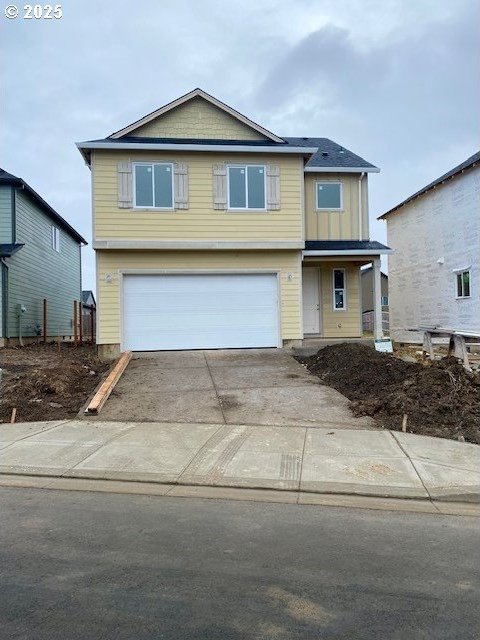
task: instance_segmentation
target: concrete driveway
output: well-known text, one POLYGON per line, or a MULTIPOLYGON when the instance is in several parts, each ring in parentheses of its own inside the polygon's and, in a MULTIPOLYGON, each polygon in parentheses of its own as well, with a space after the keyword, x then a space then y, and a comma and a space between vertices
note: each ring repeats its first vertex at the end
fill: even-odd
POLYGON ((117 421, 205 423, 214 424, 300 426, 331 428, 376 428, 370 418, 354 418, 348 406, 349 402, 343 395, 331 388, 323 385, 287 352, 275 349, 184 351, 174 352, 152 352, 135 354, 101 413, 100 420, 117 421))

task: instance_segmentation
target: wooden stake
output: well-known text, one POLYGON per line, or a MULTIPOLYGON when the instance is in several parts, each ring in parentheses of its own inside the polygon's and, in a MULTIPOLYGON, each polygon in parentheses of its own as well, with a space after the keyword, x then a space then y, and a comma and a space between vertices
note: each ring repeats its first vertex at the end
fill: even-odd
POLYGON ((47 341, 47 299, 43 299, 43 342, 46 343, 47 341))
POLYGON ((15 406, 14 408, 12 408, 10 423, 12 424, 15 423, 17 410, 15 406))
POLYGON ((79 344, 82 345, 83 343, 83 306, 80 300, 78 303, 79 323, 79 344))
POLYGON ((406 414, 403 415, 402 426, 402 432, 404 432, 404 434, 407 430, 407 423, 408 415, 406 414))

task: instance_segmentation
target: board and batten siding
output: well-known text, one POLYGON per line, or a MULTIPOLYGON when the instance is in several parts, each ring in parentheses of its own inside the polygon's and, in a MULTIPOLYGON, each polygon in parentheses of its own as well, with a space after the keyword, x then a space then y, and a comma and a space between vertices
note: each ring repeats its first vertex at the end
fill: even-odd
POLYGON ((4 244, 12 243, 13 239, 12 230, 12 212, 11 208, 12 204, 12 188, 9 184, 4 186, 0 186, 0 243, 6 243, 4 244))
POLYGON ((51 232, 52 220, 27 196, 20 190, 16 191, 16 241, 26 245, 8 259, 8 337, 18 337, 18 320, 17 313, 18 305, 23 304, 27 310, 22 319, 22 336, 36 336, 35 328, 43 326, 43 298, 48 299, 48 312, 47 327, 49 336, 63 335, 70 336, 72 331, 73 301, 81 299, 81 270, 80 245, 60 227, 60 253, 52 249, 51 232))
POLYGON ((322 330, 322 337, 329 338, 362 337, 361 310, 360 271, 360 265, 350 262, 325 262, 315 263, 309 261, 305 266, 313 267, 318 266, 320 270, 321 296, 322 330), (333 269, 344 269, 346 277, 346 298, 347 306, 346 310, 333 310, 333 269))
POLYGON ((97 295, 98 325, 97 344, 121 344, 121 271, 149 273, 178 270, 187 273, 206 271, 214 271, 223 273, 249 271, 280 271, 280 294, 281 336, 283 340, 302 338, 300 311, 300 261, 299 251, 138 251, 97 250, 97 274, 98 280, 97 295), (111 281, 107 282, 107 276, 111 276, 111 281))
MULTIPOLYGON (((360 240, 359 227, 359 182, 360 174, 332 173, 305 173, 305 214, 306 218, 305 233, 306 240, 360 240), (316 182, 341 182, 343 186, 343 211, 317 211, 316 206, 316 182)), ((368 226, 368 179, 366 174, 362 180, 362 220, 361 239, 368 239, 369 235, 368 226)))
POLYGON ((266 137, 217 107, 200 97, 196 97, 140 127, 130 134, 139 137, 182 138, 236 140, 268 140, 266 137))
POLYGON ((94 240, 188 240, 233 241, 302 241, 302 209, 303 161, 297 156, 282 155, 205 153, 155 152, 117 152, 95 151, 92 165, 94 226, 94 240), (188 209, 170 210, 127 209, 118 207, 118 164, 137 161, 170 162, 185 163, 188 171, 188 209), (262 212, 235 212, 214 209, 213 198, 213 167, 222 163, 230 164, 247 163, 279 166, 280 172, 280 209, 262 212))

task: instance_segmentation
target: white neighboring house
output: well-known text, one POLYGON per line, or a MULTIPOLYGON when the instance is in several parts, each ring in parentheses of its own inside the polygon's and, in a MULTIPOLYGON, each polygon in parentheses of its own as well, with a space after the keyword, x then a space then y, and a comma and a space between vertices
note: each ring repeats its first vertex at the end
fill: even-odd
POLYGON ((389 285, 390 331, 393 339, 404 342, 420 342, 422 334, 410 331, 421 326, 427 326, 480 332, 480 152, 478 152, 389 211, 378 218, 387 221, 388 245, 395 251, 389 258, 389 285))

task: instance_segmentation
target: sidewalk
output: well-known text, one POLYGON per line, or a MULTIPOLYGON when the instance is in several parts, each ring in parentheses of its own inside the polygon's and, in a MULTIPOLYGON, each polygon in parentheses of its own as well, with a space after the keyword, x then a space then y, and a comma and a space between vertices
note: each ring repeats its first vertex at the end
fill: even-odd
POLYGON ((178 485, 259 489, 387 497, 480 502, 480 446, 441 439, 387 431, 323 429, 319 428, 163 423, 130 423, 72 420, 68 421, 4 424, 0 425, 0 474, 7 474, 157 483, 178 485))

